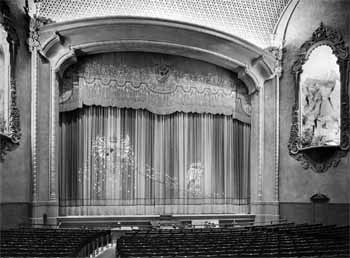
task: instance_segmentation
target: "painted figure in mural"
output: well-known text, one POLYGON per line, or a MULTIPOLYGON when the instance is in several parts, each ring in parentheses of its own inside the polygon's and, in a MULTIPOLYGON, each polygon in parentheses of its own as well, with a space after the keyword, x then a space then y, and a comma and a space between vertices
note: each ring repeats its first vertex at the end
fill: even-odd
POLYGON ((337 75, 333 70, 331 73, 327 75, 328 79, 320 79, 308 78, 304 81, 302 89, 304 98, 303 103, 302 123, 303 129, 303 145, 315 146, 326 145, 335 145, 339 144, 337 141, 340 133, 339 104, 339 91, 340 87, 337 75))
POLYGON ((336 146, 340 144, 340 98, 341 91, 339 66, 337 63, 337 58, 333 53, 333 49, 325 44, 314 49, 310 54, 309 58, 303 66, 303 71, 300 78, 301 94, 301 132, 301 144, 303 148, 322 146, 336 146))
POLYGON ((4 105, 5 104, 4 101, 4 90, 0 88, 0 133, 5 133, 6 123, 4 114, 5 110, 4 105))
POLYGON ((192 163, 189 168, 187 172, 186 178, 187 186, 187 190, 191 197, 198 197, 202 195, 203 194, 202 187, 202 181, 203 177, 204 169, 201 163, 199 162, 197 163, 192 163))
POLYGON ((4 55, 3 57, 1 46, 0 47, 0 90, 0 133, 5 133, 6 127, 7 126, 6 123, 5 116, 6 118, 5 111, 6 113, 5 102, 6 104, 5 97, 5 81, 4 77, 5 72, 5 68, 3 60, 4 60, 4 55))

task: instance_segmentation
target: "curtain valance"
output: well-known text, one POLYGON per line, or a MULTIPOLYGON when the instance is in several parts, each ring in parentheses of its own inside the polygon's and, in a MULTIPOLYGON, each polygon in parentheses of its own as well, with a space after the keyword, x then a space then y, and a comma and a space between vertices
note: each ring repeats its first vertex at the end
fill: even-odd
POLYGON ((222 68, 199 61, 181 57, 142 53, 111 53, 85 57, 76 65, 68 69, 63 78, 60 88, 60 111, 69 111, 80 108, 84 105, 95 105, 107 107, 146 109, 153 113, 162 115, 177 112, 189 112, 232 115, 232 117, 246 123, 250 123, 250 116, 251 108, 247 91, 242 82, 238 80, 235 74, 222 68))

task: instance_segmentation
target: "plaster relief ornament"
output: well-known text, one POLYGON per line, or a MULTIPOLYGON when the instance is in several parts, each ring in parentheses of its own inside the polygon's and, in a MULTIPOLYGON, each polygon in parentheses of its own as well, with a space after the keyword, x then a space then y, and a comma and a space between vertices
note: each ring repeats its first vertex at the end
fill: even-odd
POLYGON ((11 151, 16 148, 19 144, 21 136, 20 121, 19 110, 17 106, 17 92, 15 74, 17 49, 19 44, 19 40, 15 29, 13 26, 13 20, 11 20, 11 14, 9 8, 4 2, 0 2, 0 79, 0 146, 0 161, 3 161, 7 152, 11 151))
POLYGON ((301 91, 301 142, 302 148, 322 146, 340 146, 340 95, 341 95, 339 67, 336 62, 336 56, 332 54, 332 49, 328 46, 320 46, 311 53, 308 61, 303 66, 303 72, 300 77, 301 91))
POLYGON ((348 87, 349 83, 349 49, 345 44, 340 34, 333 30, 324 26, 322 23, 314 32, 311 39, 303 44, 297 59, 292 67, 292 73, 295 79, 295 103, 293 106, 291 131, 288 146, 290 155, 300 162, 302 167, 306 169, 310 168, 317 172, 324 172, 331 167, 336 167, 347 153, 350 147, 350 123, 348 87))

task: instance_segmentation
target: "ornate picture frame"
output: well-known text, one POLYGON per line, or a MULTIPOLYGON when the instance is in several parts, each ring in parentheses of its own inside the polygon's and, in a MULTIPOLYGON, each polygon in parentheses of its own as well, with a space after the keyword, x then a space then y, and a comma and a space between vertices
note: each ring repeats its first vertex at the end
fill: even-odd
POLYGON ((0 2, 0 64, 1 68, 0 71, 2 79, 0 83, 0 161, 3 161, 5 154, 19 144, 21 134, 19 112, 16 101, 16 85, 15 72, 17 48, 19 43, 16 31, 13 24, 8 6, 4 2, 0 2))
POLYGON ((297 59, 292 67, 292 73, 294 77, 295 85, 295 102, 293 106, 292 117, 292 123, 288 147, 290 155, 301 162, 302 167, 306 169, 310 168, 316 172, 324 172, 331 167, 336 167, 339 163, 341 158, 345 156, 349 150, 350 146, 350 137, 349 92, 349 50, 341 36, 338 32, 321 24, 314 32, 311 39, 307 41, 301 46, 297 59), (309 59, 311 52, 321 46, 327 46, 331 48, 332 54, 337 58, 336 63, 339 67, 340 81, 340 132, 340 140, 339 144, 327 145, 328 144, 319 145, 315 144, 309 148, 305 148, 305 142, 301 130, 304 117, 302 117, 302 107, 301 76, 303 72, 303 67, 309 59))

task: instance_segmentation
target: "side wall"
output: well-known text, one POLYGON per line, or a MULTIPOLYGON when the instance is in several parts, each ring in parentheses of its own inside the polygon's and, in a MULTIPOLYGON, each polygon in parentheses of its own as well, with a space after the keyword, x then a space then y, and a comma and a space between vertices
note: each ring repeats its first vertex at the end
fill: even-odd
POLYGON ((12 227, 22 223, 28 222, 31 210, 30 204, 31 200, 30 180, 31 176, 30 145, 30 136, 31 128, 30 124, 31 118, 30 112, 31 108, 30 65, 30 57, 26 41, 27 37, 26 26, 26 21, 24 11, 24 1, 19 1, 5 0, 9 7, 12 14, 12 18, 19 38, 19 46, 17 50, 16 71, 17 103, 20 113, 20 123, 22 135, 19 146, 14 150, 6 154, 4 162, 0 162, 0 227, 12 227))
POLYGON ((294 80, 291 73, 291 68, 296 59, 300 46, 311 37, 316 28, 323 22, 325 26, 331 27, 341 33, 345 41, 347 46, 350 46, 350 31, 349 27, 350 21, 350 1, 346 0, 300 0, 291 19, 286 31, 284 60, 283 61, 283 76, 280 83, 280 198, 280 216, 289 220, 300 223, 306 222, 321 222, 331 224, 349 224, 350 182, 350 153, 342 160, 336 168, 332 168, 323 173, 319 173, 314 172, 310 169, 306 170, 302 168, 300 163, 290 156, 288 152, 288 143, 291 123, 292 107, 294 100, 294 80), (330 200, 320 221, 315 216, 316 209, 311 204, 310 197, 316 193, 321 193, 327 196, 330 200))

